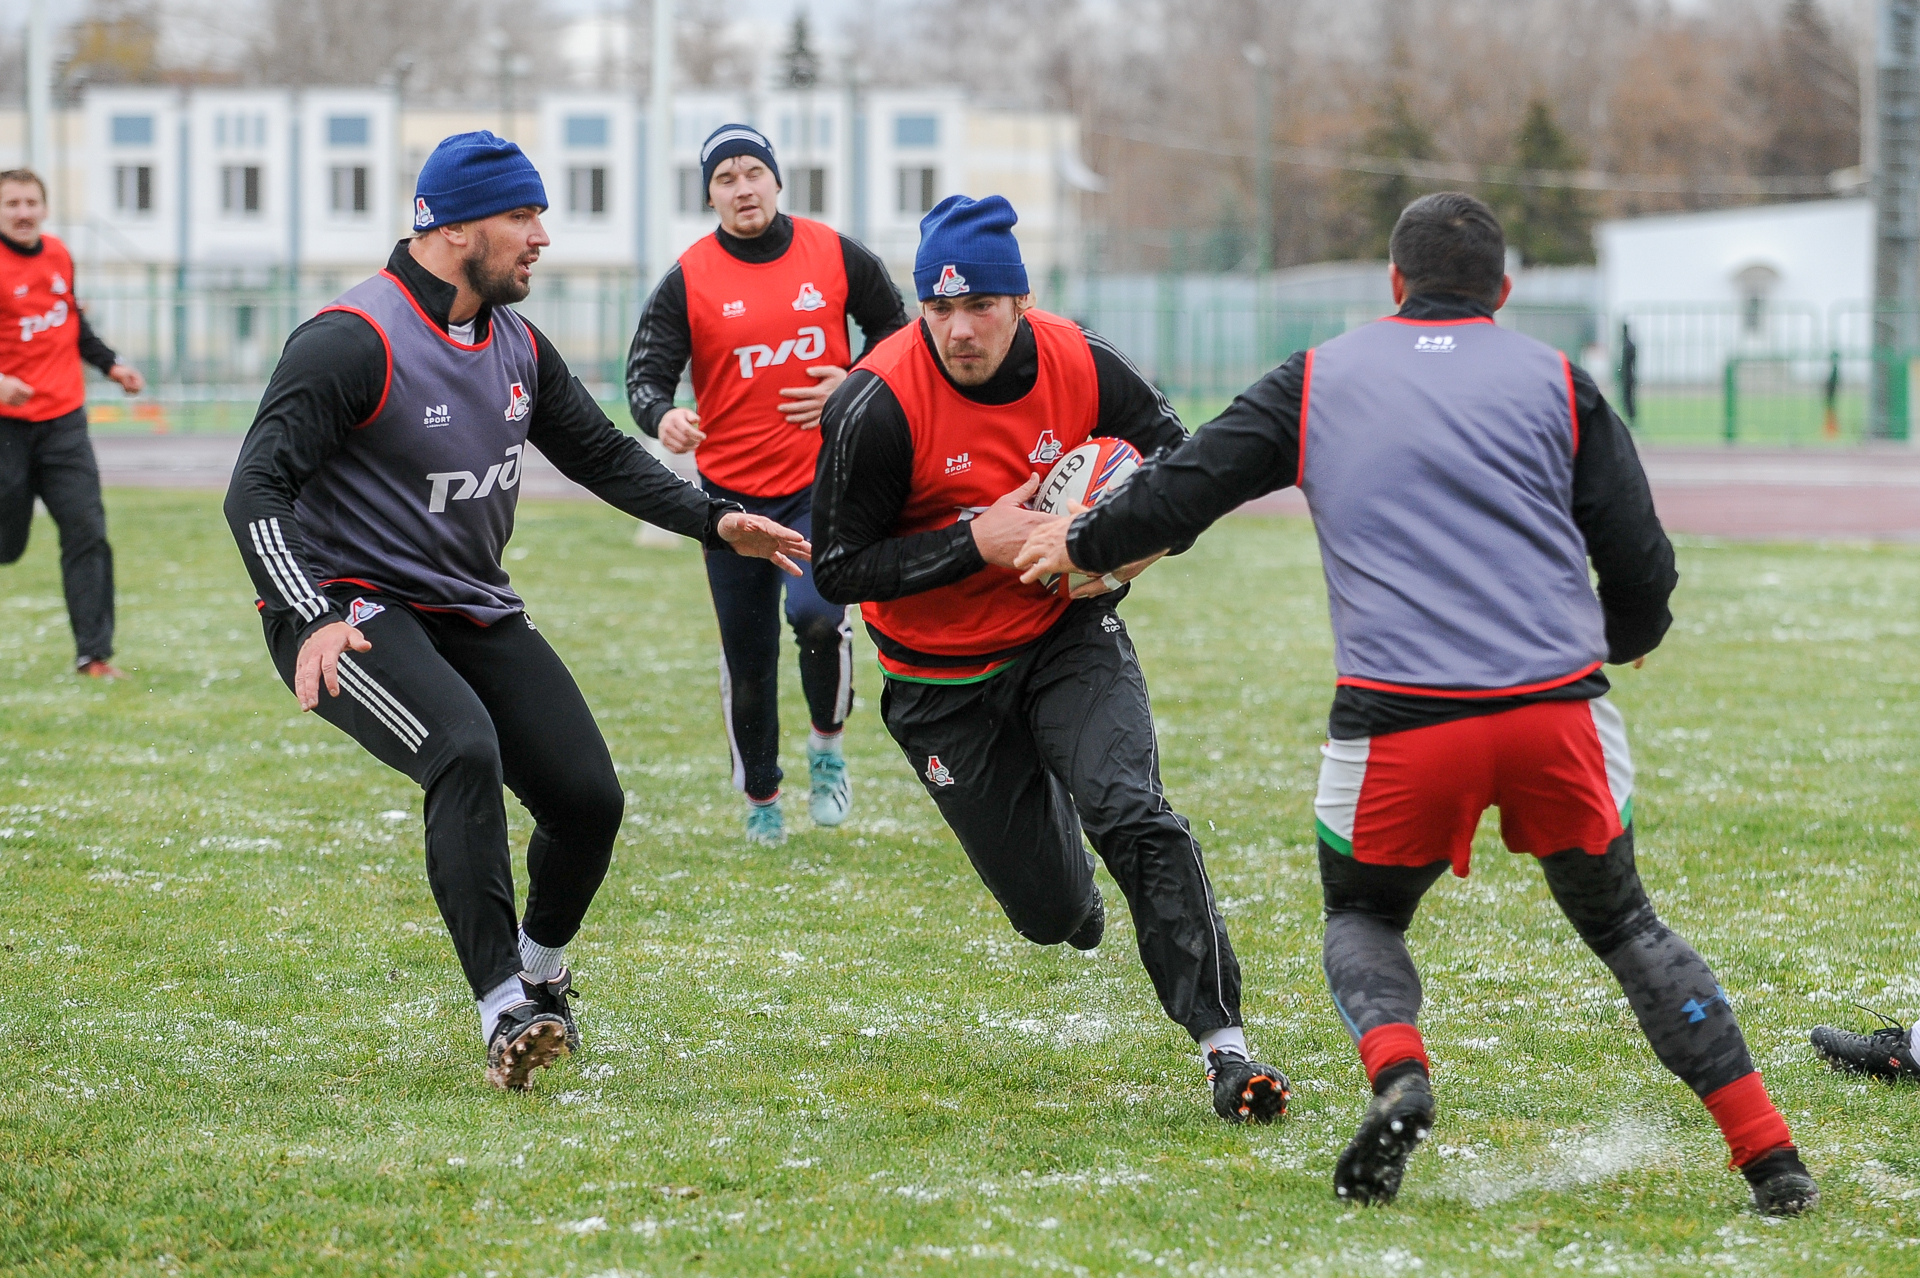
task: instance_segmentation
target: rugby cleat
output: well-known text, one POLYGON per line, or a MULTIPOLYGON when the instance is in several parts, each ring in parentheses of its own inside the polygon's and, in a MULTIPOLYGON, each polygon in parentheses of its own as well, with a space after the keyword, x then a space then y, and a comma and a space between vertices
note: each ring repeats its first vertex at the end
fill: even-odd
POLYGON ((837 827, 848 817, 851 805, 851 785, 845 758, 837 749, 817 752, 809 747, 807 751, 810 783, 810 813, 815 826, 837 827))
POLYGON ((1214 1108, 1221 1117, 1231 1123, 1269 1123, 1284 1116, 1291 1094, 1289 1081, 1280 1071, 1269 1065, 1253 1061, 1235 1052, 1224 1052, 1216 1049, 1208 1053, 1207 1081, 1211 1084, 1214 1108))
POLYGON ((749 800, 745 821, 745 836, 749 842, 773 846, 783 844, 787 836, 782 811, 777 798, 764 804, 755 803, 749 800))
POLYGON ((569 1016, 565 1012, 565 995, 554 993, 551 984, 522 974, 520 978, 525 998, 503 1010, 488 1043, 486 1080, 489 1085, 508 1090, 530 1090, 534 1071, 549 1066, 568 1053, 569 1016))
POLYGON ((1815 1027, 1810 1034, 1810 1041, 1818 1053, 1836 1070, 1870 1075, 1892 1081, 1907 1079, 1920 1080, 1920 1062, 1916 1062, 1908 1028, 1892 1018, 1862 1007, 1885 1023, 1882 1027, 1867 1034, 1861 1034, 1825 1025, 1815 1027))
POLYGON ((103 659, 87 658, 76 663, 76 672, 90 678, 112 681, 126 679, 126 674, 103 659))
POLYGON ((1337 1162, 1334 1178, 1335 1195, 1345 1201, 1381 1205, 1391 1203, 1399 1191, 1407 1159, 1418 1144, 1429 1136, 1434 1118, 1434 1101, 1427 1073, 1417 1068, 1406 1070, 1372 1098, 1359 1127, 1337 1162))
POLYGON ((1796 1216, 1817 1205, 1820 1196, 1817 1185, 1800 1159, 1796 1147, 1789 1144, 1772 1149, 1739 1169, 1750 1185, 1756 1210, 1763 1216, 1780 1217, 1796 1216))
POLYGON ((540 985, 550 1003, 550 1009, 561 1016, 565 1029, 565 1042, 569 1054, 580 1052, 582 1041, 570 1002, 580 997, 571 985, 571 973, 569 968, 562 968, 557 975, 545 979, 540 985))
POLYGON ((1067 944, 1082 952, 1091 951, 1097 948, 1103 938, 1106 918, 1103 899, 1096 888, 1093 908, 1077 929, 1067 940, 1067 944))

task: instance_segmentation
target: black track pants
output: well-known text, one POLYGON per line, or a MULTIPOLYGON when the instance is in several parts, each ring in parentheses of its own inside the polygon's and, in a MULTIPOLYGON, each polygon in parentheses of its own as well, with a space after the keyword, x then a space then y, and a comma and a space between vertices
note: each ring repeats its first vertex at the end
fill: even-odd
MULTIPOLYGON (((720 552, 706 554, 705 563, 722 641, 721 680, 735 786, 752 798, 765 799, 777 794, 783 775, 779 765, 778 673, 780 664, 781 592, 786 589, 785 616, 799 650, 799 673, 813 726, 825 732, 838 731, 850 711, 852 695, 852 632, 844 607, 827 603, 814 588, 811 566, 802 564, 802 576, 793 578, 769 561, 720 552)), ((741 503, 748 512, 762 515, 811 537, 811 488, 780 498, 755 498, 721 488, 702 478, 706 491, 741 503)))
MULTIPOLYGON (((1700 954, 1658 919, 1637 874, 1631 827, 1599 857, 1574 849, 1539 858, 1550 892, 1582 938, 1613 972, 1661 1063, 1702 1097, 1752 1072, 1751 1058, 1726 995, 1700 954)), ((1387 1023, 1415 1024, 1422 1000, 1421 984, 1403 937, 1422 895, 1447 868, 1445 860, 1428 867, 1379 866, 1358 862, 1321 842, 1319 854, 1326 910, 1323 962, 1335 1002, 1355 1039, 1387 1023)))
POLYGON ((44 502, 58 529, 63 587, 79 662, 110 658, 114 648, 114 576, 98 470, 88 434, 84 408, 41 423, 0 418, 0 565, 16 562, 27 548, 36 496, 44 502))
MULTIPOLYGON (((425 790, 426 863, 429 882, 470 985, 478 997, 520 971, 513 878, 502 784, 511 789, 536 821, 527 851, 528 885, 525 931, 538 944, 559 948, 573 938, 608 868, 625 801, 608 750, 580 691, 561 660, 523 613, 483 628, 459 615, 421 613, 378 593, 328 588, 327 593, 346 608, 356 598, 381 609, 358 623, 372 650, 343 654, 338 698, 321 689, 319 714, 425 790)), ((267 622, 267 640, 276 668, 291 688, 297 656, 295 627, 267 622)))
POLYGON ((981 682, 951 686, 886 679, 882 707, 885 723, 1017 932, 1040 945, 1060 944, 1074 933, 1096 905, 1093 865, 1081 841, 1082 827, 1129 902, 1142 960, 1167 1014, 1197 1039, 1218 1028, 1240 1024, 1240 971, 1214 900, 1198 843, 1163 795, 1147 687, 1123 623, 1109 605, 1078 601, 1042 640, 1010 667, 981 682))

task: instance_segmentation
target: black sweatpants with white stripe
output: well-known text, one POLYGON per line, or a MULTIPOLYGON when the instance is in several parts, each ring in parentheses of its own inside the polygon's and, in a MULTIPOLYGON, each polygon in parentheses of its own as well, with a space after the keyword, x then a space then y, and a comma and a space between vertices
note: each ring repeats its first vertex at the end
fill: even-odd
MULTIPOLYGON (((527 852, 526 935, 540 945, 560 948, 574 937, 607 870, 625 801, 606 745, 578 687, 562 661, 523 613, 483 627, 458 614, 419 612, 390 597, 352 587, 327 587, 328 593, 357 623, 372 649, 340 658, 338 698, 322 689, 317 713, 425 790, 426 865, 429 883, 476 998, 520 971, 514 886, 503 785, 514 793, 536 821, 527 852)), ((298 653, 295 623, 266 621, 266 639, 280 677, 291 687, 298 653)))
POLYGON ((1241 975, 1195 839, 1186 820, 1171 808, 1162 790, 1153 720, 1143 673, 1122 621, 1109 603, 1096 599, 1075 602, 1045 636, 1008 667, 980 682, 941 685, 887 678, 881 704, 886 725, 1016 931, 1034 943, 1053 946, 1069 939, 1095 909, 1097 888, 1082 829, 1128 900, 1140 955, 1167 1015, 1199 1040, 1216 1029, 1241 1024, 1241 975))

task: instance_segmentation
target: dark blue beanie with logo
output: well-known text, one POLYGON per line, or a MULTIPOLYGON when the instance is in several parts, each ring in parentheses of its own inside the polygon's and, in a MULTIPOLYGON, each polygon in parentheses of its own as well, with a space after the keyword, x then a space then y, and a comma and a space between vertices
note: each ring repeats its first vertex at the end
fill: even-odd
POLYGON ((707 198, 715 170, 724 161, 741 156, 751 156, 762 161, 772 173, 778 185, 783 185, 770 141, 759 131, 746 124, 731 123, 720 125, 703 141, 700 153, 703 198, 707 198))
POLYGON ((518 145, 485 130, 450 136, 439 143, 423 164, 416 183, 413 229, 419 231, 481 219, 522 207, 548 208, 549 204, 540 174, 518 145))
POLYGON ((958 194, 942 200, 921 221, 922 238, 915 259, 914 280, 919 300, 977 294, 1020 296, 1030 292, 1027 273, 1012 229, 1018 216, 1006 198, 994 194, 977 201, 958 194))

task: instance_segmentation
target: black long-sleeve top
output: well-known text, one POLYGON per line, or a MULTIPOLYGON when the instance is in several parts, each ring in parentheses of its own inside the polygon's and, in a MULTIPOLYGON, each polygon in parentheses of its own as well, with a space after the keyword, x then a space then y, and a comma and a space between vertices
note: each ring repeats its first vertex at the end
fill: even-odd
MULTIPOLYGON (((99 337, 88 321, 84 311, 77 308, 79 326, 79 352, 83 361, 93 366, 105 376, 119 361, 116 352, 99 337)), ((38 240, 29 247, 0 234, 0 245, 21 257, 38 256, 44 249, 44 239, 38 240)), ((69 279, 68 284, 71 295, 78 298, 78 290, 73 281, 69 279)))
MULTIPOLYGON (((335 310, 317 315, 294 330, 268 385, 233 472, 224 509, 265 611, 296 616, 253 543, 248 526, 276 518, 287 554, 310 583, 319 582, 293 504, 308 481, 341 450, 353 430, 377 411, 387 384, 389 355, 379 332, 358 314, 335 310)), ((725 548, 716 525, 739 504, 711 498, 661 464, 638 440, 621 432, 605 415, 547 338, 528 322, 536 350, 538 379, 526 438, 562 473, 623 512, 702 541, 708 549, 725 548)), ((386 267, 443 331, 458 291, 416 262, 402 239, 386 267)), ((301 638, 343 616, 322 593, 327 611, 302 623, 301 638)), ((490 331, 492 308, 484 305, 473 321, 472 341, 484 344, 490 331)), ((435 599, 408 599, 411 603, 435 604, 435 599)))
MULTIPOLYGON (((627 400, 635 422, 649 436, 657 437, 660 419, 672 408, 679 384, 693 353, 684 275, 677 261, 663 276, 644 307, 629 352, 626 375, 627 400)), ((857 241, 843 235, 839 236, 848 291, 847 311, 863 333, 863 345, 855 364, 882 339, 906 325, 907 318, 900 294, 878 257, 857 241)), ((794 233, 792 218, 779 213, 763 234, 742 239, 718 228, 712 233, 725 252, 748 264, 764 264, 781 258, 792 244, 794 233)))
MULTIPOLYGON (((985 568, 966 520, 947 527, 902 537, 894 534, 911 486, 914 453, 906 415, 890 388, 870 370, 856 369, 827 402, 822 419, 823 437, 813 496, 814 581, 823 598, 835 603, 892 600, 950 584, 985 568)), ((1099 389, 1096 434, 1124 439, 1149 458, 1183 444, 1187 433, 1168 401, 1119 350, 1097 334, 1087 332, 1099 389)), ((1032 391, 1039 373, 1038 344, 1030 324, 1022 319, 1006 358, 991 379, 976 388, 949 382, 961 396, 984 405, 1010 404, 1032 391)), ((916 328, 945 376, 924 320, 916 328)))
MULTIPOLYGON (((1148 461, 1117 494, 1073 520, 1067 546, 1074 564, 1089 572, 1109 571, 1170 545, 1189 542, 1215 521, 1251 499, 1294 485, 1298 469, 1305 352, 1299 352, 1236 398, 1232 405, 1172 454, 1148 461)), ((1579 440, 1573 468, 1571 512, 1595 571, 1605 620, 1609 663, 1631 662, 1656 647, 1672 623, 1668 603, 1678 579, 1672 547, 1658 519, 1648 484, 1630 434, 1586 371, 1572 370, 1579 440)), ((1508 698, 1466 700, 1380 692, 1343 686, 1337 689, 1330 734, 1344 738, 1375 735, 1509 708, 1532 700, 1590 698, 1607 691, 1606 676, 1596 673, 1548 692, 1508 698)), ((1492 309, 1477 301, 1448 294, 1410 297, 1398 313, 1407 319, 1440 320, 1492 317, 1492 309)))

